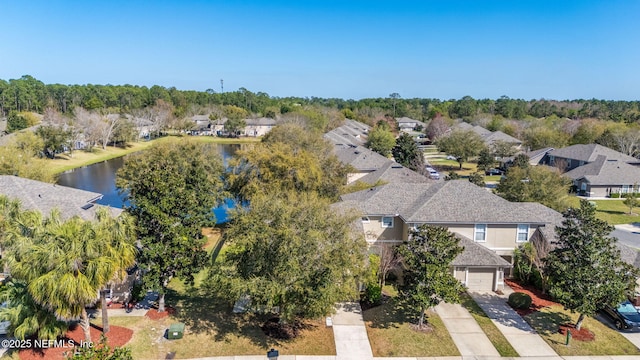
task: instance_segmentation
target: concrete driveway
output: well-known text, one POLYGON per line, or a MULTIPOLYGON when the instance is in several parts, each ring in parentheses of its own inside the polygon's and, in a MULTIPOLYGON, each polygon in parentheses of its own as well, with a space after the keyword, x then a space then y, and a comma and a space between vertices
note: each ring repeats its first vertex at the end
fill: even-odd
POLYGON ((615 230, 609 235, 617 238, 619 242, 625 245, 635 248, 640 248, 640 226, 636 225, 639 223, 632 224, 620 224, 615 226, 615 230))
POLYGON ((493 322, 521 357, 543 357, 558 358, 558 356, 552 348, 531 328, 529 324, 506 303, 507 299, 492 292, 470 292, 471 296, 493 322))
POLYGON ((499 357, 500 355, 478 324, 468 311, 459 304, 449 304, 444 302, 435 307, 435 311, 440 317, 451 336, 462 357, 482 356, 483 357, 499 357))

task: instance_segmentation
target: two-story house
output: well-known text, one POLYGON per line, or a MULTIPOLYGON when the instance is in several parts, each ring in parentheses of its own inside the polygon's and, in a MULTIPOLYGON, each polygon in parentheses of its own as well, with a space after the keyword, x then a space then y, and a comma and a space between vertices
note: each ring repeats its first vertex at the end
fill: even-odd
POLYGON ((640 183, 640 159, 630 156, 597 144, 578 144, 567 147, 546 152, 542 160, 542 164, 555 167, 566 173, 564 175, 572 179, 575 188, 579 195, 594 197, 604 197, 616 193, 625 193, 637 191, 640 183))
POLYGON ((341 196, 345 206, 350 206, 362 213, 361 225, 367 241, 373 247, 384 243, 399 244, 408 239, 410 230, 422 224, 436 225, 445 227, 460 237, 466 252, 454 261, 452 270, 455 276, 472 290, 497 290, 502 286, 505 273, 511 267, 514 249, 534 236, 550 237, 554 235, 553 227, 561 222, 562 214, 537 203, 513 203, 503 199, 465 180, 456 180, 429 184, 395 183, 341 196))

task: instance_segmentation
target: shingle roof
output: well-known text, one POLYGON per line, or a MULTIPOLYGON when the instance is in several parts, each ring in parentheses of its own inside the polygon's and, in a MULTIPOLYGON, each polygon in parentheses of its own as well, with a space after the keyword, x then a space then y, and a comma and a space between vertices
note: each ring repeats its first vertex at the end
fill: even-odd
POLYGON ((251 119, 246 119, 245 122, 247 126, 275 126, 276 122, 276 120, 270 118, 262 117, 261 118, 251 119))
POLYGON ((530 205, 530 203, 512 203, 465 180, 453 180, 431 184, 419 184, 395 183, 342 196, 343 201, 352 200, 358 202, 360 208, 365 214, 380 215, 399 214, 405 222, 416 223, 501 223, 531 223, 544 224, 549 222, 550 209, 542 212, 540 207, 530 205))
MULTIPOLYGON (((105 206, 94 204, 94 202, 102 197, 102 194, 33 180, 7 175, 0 175, 0 194, 8 196, 10 198, 19 200, 25 209, 40 211, 43 215, 48 216, 52 210, 56 208, 60 211, 62 218, 67 219, 76 216, 78 216, 86 220, 91 220, 95 219, 95 213, 97 209, 105 206)), ((119 215, 123 209, 110 208, 111 214, 115 216, 119 215)))
POLYGON ((419 125, 426 127, 426 123, 425 123, 421 121, 417 120, 407 117, 400 117, 402 118, 397 118, 396 121, 397 121, 399 126, 402 127, 404 123, 405 124, 410 125, 408 124, 419 125))
POLYGON ((497 141, 502 141, 508 143, 522 144, 522 141, 518 139, 500 131, 495 131, 483 136, 484 141, 489 144, 490 144, 497 141))
POLYGON ((578 144, 567 147, 550 151, 549 155, 557 157, 587 162, 594 162, 599 155, 604 155, 607 159, 611 160, 615 159, 621 161, 629 163, 640 163, 640 160, 606 147, 596 144, 578 144))
POLYGON ((606 155, 598 155, 594 161, 567 172, 564 175, 574 180, 584 179, 592 185, 628 185, 640 183, 640 168, 629 164, 623 161, 604 157, 606 155))
POLYGON ((374 184, 379 181, 383 181, 387 183, 410 183, 414 184, 419 183, 430 183, 432 180, 393 161, 389 160, 382 166, 357 180, 370 184, 374 184))
POLYGON ((464 251, 457 256, 451 263, 452 266, 463 266, 486 267, 486 266, 493 267, 500 266, 498 267, 512 268, 511 264, 493 251, 482 245, 478 244, 466 237, 459 234, 455 234, 460 240, 460 245, 464 247, 464 251))
POLYGON ((348 145, 344 145, 336 145, 333 152, 342 163, 350 165, 360 171, 373 171, 382 167, 391 161, 391 160, 373 151, 362 146, 348 145))
POLYGON ((370 129, 370 126, 353 120, 346 120, 345 124, 330 131, 323 136, 335 145, 341 144, 346 145, 364 145, 367 139, 367 135, 370 129))
POLYGON ((624 262, 633 266, 640 269, 640 253, 638 250, 623 244, 617 241, 616 246, 620 251, 621 258, 624 262))

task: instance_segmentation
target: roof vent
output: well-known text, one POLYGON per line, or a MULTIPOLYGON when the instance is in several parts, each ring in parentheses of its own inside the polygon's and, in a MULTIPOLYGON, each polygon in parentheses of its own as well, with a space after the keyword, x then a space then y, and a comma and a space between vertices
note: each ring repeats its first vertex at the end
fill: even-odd
POLYGON ((93 207, 95 205, 92 203, 88 203, 86 204, 81 207, 83 210, 87 210, 93 207))

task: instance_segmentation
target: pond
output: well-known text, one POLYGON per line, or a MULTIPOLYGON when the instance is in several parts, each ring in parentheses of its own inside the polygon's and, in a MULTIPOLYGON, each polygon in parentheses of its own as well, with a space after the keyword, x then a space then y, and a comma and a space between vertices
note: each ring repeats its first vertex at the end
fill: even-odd
MULTIPOLYGON (((71 170, 60 175, 57 183, 60 185, 99 193, 103 195, 102 199, 97 201, 98 204, 119 208, 123 208, 125 204, 124 200, 119 194, 115 184, 116 174, 117 170, 123 166, 126 156, 124 157, 116 158, 99 163, 71 170)), ((223 159, 225 166, 234 153, 241 148, 241 144, 215 144, 223 159)), ((227 209, 234 205, 231 199, 228 199, 223 206, 213 209, 217 222, 222 223, 227 221, 227 209)))

